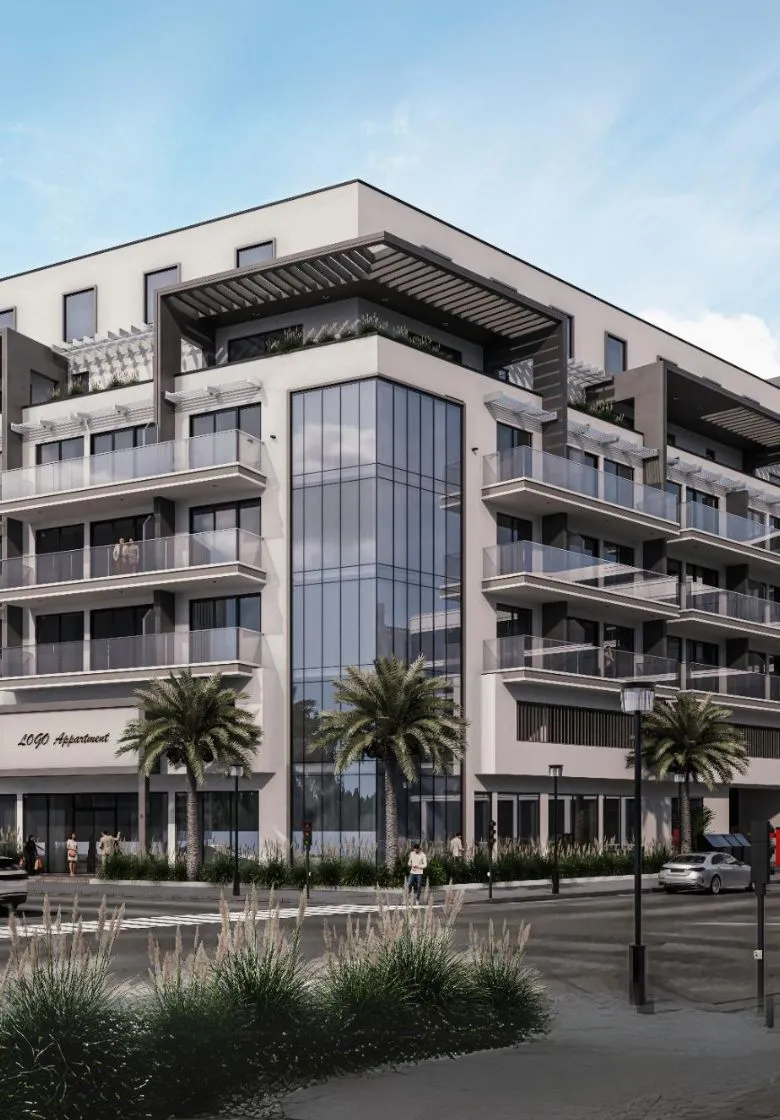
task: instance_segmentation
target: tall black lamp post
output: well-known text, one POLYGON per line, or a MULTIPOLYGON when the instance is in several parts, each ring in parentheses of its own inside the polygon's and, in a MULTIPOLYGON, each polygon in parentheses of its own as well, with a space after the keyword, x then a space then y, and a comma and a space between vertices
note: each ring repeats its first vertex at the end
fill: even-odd
POLYGON ((558 783, 563 773, 563 766, 559 764, 550 764, 548 768, 550 775, 553 779, 553 863, 551 883, 553 895, 558 895, 560 883, 559 868, 559 812, 558 783))
POLYGON ((240 897, 239 856, 239 779, 242 773, 242 767, 233 765, 230 769, 230 775, 234 780, 233 815, 233 853, 234 861, 233 884, 233 896, 240 897))
POLYGON ((634 791, 633 796, 634 874, 634 940, 630 947, 630 985, 629 994, 630 1002, 639 1009, 646 1006, 646 950, 642 938, 642 876, 643 842, 642 782, 643 770, 642 743, 642 717, 654 709, 654 683, 645 681, 628 681, 623 685, 621 693, 621 705, 623 713, 634 715, 634 791))

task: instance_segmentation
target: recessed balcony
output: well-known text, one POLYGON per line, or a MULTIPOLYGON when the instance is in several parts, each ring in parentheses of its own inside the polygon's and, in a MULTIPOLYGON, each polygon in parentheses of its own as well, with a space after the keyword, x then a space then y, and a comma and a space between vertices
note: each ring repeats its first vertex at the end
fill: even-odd
MULTIPOLYGON (((597 687, 603 687, 603 682, 616 682, 637 678, 646 678, 671 688, 679 686, 679 664, 672 659, 608 647, 597 647, 581 643, 567 642, 527 635, 518 635, 487 640, 483 647, 483 671, 487 673, 501 672, 507 681, 518 680, 554 680, 560 677, 571 678, 563 683, 581 686, 583 677, 589 682, 586 687, 594 687, 594 681, 601 682, 597 687)), ((616 683, 608 687, 619 687, 616 683)))
POLYGON ((609 605, 611 618, 675 618, 678 614, 678 583, 675 577, 644 570, 575 552, 527 541, 486 547, 483 553, 483 592, 509 603, 527 605, 564 599, 595 607, 601 611, 609 605))
POLYGON ((137 596, 141 602, 148 597, 148 589, 187 590, 193 593, 232 594, 261 590, 267 580, 262 565, 262 538, 238 528, 195 534, 184 534, 79 550, 22 556, 5 560, 0 568, 0 602, 45 603, 47 608, 74 602, 74 597, 111 601, 120 593, 126 602, 137 596))
POLYGON ((695 583, 689 582, 681 586, 681 611, 678 619, 669 623, 669 631, 690 638, 700 638, 711 641, 735 636, 750 635, 769 648, 780 649, 780 603, 765 599, 695 583))
POLYGON ((232 497, 256 494, 266 487, 262 464, 262 442, 244 432, 231 430, 2 472, 0 483, 0 513, 14 517, 20 510, 28 521, 51 516, 53 511, 89 503, 91 512, 107 509, 116 511, 118 502, 130 505, 133 498, 147 501, 150 494, 175 500, 184 497, 196 499, 210 494, 218 487, 228 483, 232 497))
POLYGON ((231 676, 250 676, 261 663, 261 634, 240 627, 197 631, 149 634, 41 645, 25 645, 3 649, 0 659, 0 687, 14 691, 49 686, 63 687, 94 683, 132 683, 167 674, 171 669, 189 667, 200 676, 219 671, 231 676))
POLYGON ((608 473, 562 457, 524 447, 485 455, 483 465, 483 500, 522 517, 560 512, 568 512, 610 528, 635 534, 639 528, 643 537, 666 536, 677 532, 677 500, 665 491, 608 473))

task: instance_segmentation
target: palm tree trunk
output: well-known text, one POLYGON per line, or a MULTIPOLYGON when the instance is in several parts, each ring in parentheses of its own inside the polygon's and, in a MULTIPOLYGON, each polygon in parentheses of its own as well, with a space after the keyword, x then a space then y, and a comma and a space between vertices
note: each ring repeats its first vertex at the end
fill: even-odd
POLYGON ((680 819, 681 853, 690 853, 692 849, 692 829, 689 778, 686 773, 683 783, 680 786, 680 819))
POLYGON ((187 783, 187 841, 186 862, 187 878, 191 881, 196 880, 200 859, 200 846, 198 800, 198 789, 196 777, 188 768, 186 773, 187 783))
POLYGON ((398 854, 398 820, 396 786, 396 766, 391 762, 385 759, 384 768, 385 837, 385 863, 387 867, 393 867, 398 854))

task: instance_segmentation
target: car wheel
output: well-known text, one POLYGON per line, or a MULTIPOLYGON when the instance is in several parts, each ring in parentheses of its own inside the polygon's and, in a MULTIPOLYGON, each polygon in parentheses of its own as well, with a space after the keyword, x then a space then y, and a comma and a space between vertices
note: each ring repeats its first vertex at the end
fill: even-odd
POLYGON ((719 875, 713 875, 709 885, 709 892, 714 895, 718 895, 720 893, 722 884, 719 875))

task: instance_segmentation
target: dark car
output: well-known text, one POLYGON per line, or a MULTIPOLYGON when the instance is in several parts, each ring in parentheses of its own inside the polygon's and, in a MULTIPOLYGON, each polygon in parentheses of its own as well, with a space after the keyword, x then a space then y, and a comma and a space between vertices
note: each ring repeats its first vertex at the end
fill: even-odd
POLYGON ((7 907, 13 910, 27 901, 29 877, 27 871, 22 868, 10 857, 0 856, 0 907, 7 907))

